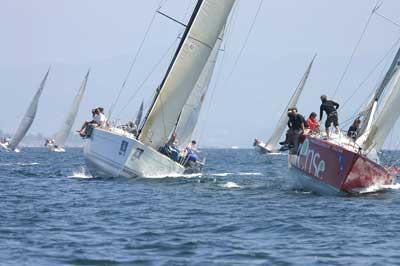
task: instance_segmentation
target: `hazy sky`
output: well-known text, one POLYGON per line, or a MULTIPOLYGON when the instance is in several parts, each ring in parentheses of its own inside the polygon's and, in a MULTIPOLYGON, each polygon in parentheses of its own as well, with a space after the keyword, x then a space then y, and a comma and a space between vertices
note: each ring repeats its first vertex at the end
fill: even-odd
MULTIPOLYGON (((312 0, 287 0, 273 1, 265 0, 251 36, 235 71, 228 77, 257 9, 260 0, 240 0, 237 4, 232 23, 226 38, 224 55, 221 54, 213 84, 218 80, 214 93, 209 93, 200 123, 202 144, 209 146, 234 146, 249 147, 256 136, 264 139, 268 137, 314 53, 318 56, 304 94, 299 103, 299 111, 307 115, 312 111, 319 110, 319 94, 332 95, 342 73, 376 0, 338 0, 334 1, 312 0)), ((116 95, 156 8, 160 0, 135 1, 131 0, 106 1, 102 0, 0 0, 0 89, 1 95, 0 114, 0 129, 11 133, 15 130, 48 66, 52 64, 52 70, 40 103, 36 119, 31 129, 33 133, 41 132, 50 135, 58 130, 87 69, 91 67, 92 71, 83 103, 76 124, 77 128, 83 120, 91 118, 88 110, 95 106, 103 106, 108 109, 116 95)), ((174 49, 170 50, 167 56, 124 111, 119 111, 146 76, 183 30, 181 26, 159 15, 154 22, 149 35, 118 106, 116 114, 122 119, 133 117, 142 98, 148 103, 156 87, 160 82, 174 49)), ((342 103, 352 94, 367 74, 388 51, 400 36, 400 29, 379 17, 374 16, 346 77, 335 98, 342 103)), ((390 57, 377 70, 340 112, 340 121, 349 117, 373 89, 390 61, 390 57)), ((182 21, 188 20, 194 0, 166 0, 161 10, 182 21)), ((400 12, 400 0, 385 0, 379 12, 396 21, 400 12)), ((397 129, 394 135, 399 136, 397 129)))

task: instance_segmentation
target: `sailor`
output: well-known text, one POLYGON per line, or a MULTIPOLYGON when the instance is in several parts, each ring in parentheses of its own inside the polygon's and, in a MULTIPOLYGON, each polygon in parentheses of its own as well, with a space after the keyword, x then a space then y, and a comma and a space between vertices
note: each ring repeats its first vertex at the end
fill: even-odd
MULTIPOLYGON (((289 123, 289 120, 288 123, 288 130, 286 132, 285 136, 285 140, 281 142, 278 143, 281 145, 283 146, 278 150, 282 151, 286 151, 288 149, 289 141, 289 137, 291 133, 290 131, 291 131, 289 123)), ((296 112, 297 114, 297 108, 295 107, 292 107, 288 108, 287 114, 290 120, 290 113, 292 112, 296 112)), ((255 144, 254 146, 259 143, 254 142, 256 143, 255 144)), ((256 139, 256 141, 260 141, 257 139, 256 139)))
POLYGON ((309 116, 307 120, 308 127, 309 131, 309 133, 314 133, 319 132, 319 124, 317 120, 317 114, 314 112, 312 112, 309 116))
POLYGON ((126 126, 126 130, 127 132, 132 134, 136 136, 137 136, 137 126, 133 121, 129 121, 126 126))
POLYGON ((324 110, 326 112, 327 118, 325 124, 326 133, 328 138, 329 138, 329 129, 332 123, 334 124, 337 134, 339 131, 338 114, 337 109, 339 108, 339 104, 331 100, 328 100, 326 95, 322 95, 320 98, 322 103, 321 102, 320 109, 320 122, 322 121, 323 115, 324 110))
POLYGON ((95 113, 94 119, 93 119, 97 125, 98 126, 102 128, 106 126, 107 122, 107 120, 103 112, 105 110, 101 107, 97 107, 99 108, 96 108, 95 113))
POLYGON ((92 115, 92 120, 90 121, 85 121, 80 130, 77 130, 77 131, 81 137, 83 137, 87 136, 86 131, 90 125, 98 125, 96 120, 100 121, 99 120, 98 114, 99 112, 96 107, 96 109, 91 109, 92 115))
POLYGON ((355 141, 357 139, 359 127, 360 127, 361 122, 362 121, 358 118, 354 120, 352 124, 349 128, 347 132, 347 136, 355 141))
POLYGON ((300 139, 300 136, 304 133, 307 123, 303 115, 297 113, 297 109, 295 109, 291 111, 293 112, 288 112, 289 119, 288 124, 289 129, 288 132, 288 137, 289 145, 288 145, 291 154, 296 154, 300 139))

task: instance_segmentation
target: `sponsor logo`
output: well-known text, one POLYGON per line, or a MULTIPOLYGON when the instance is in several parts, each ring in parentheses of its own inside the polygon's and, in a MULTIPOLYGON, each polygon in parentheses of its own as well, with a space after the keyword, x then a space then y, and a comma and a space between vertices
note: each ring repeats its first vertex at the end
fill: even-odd
POLYGON ((326 165, 325 161, 321 159, 321 155, 313 149, 310 148, 310 144, 309 139, 306 139, 301 146, 297 157, 296 166, 301 169, 310 174, 318 178, 322 179, 321 175, 325 172, 326 166, 326 165))

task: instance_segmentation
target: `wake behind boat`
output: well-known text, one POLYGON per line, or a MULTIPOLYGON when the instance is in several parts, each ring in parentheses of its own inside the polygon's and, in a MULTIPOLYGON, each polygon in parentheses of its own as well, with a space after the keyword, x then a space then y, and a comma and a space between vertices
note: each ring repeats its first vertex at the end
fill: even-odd
POLYGON ((39 100, 46 83, 50 70, 50 68, 46 73, 28 108, 15 133, 10 140, 5 139, 0 142, 0 148, 5 149, 3 150, 10 151, 19 152, 18 146, 25 136, 30 128, 35 118, 38 106, 39 100))
POLYGON ((161 84, 157 90, 152 103, 137 135, 116 127, 91 127, 85 138, 84 153, 88 167, 94 176, 152 177, 157 176, 173 176, 201 171, 203 163, 198 160, 193 159, 190 148, 185 150, 189 152, 182 156, 174 143, 176 139, 181 141, 179 146, 187 147, 198 119, 198 114, 213 72, 221 42, 218 37, 222 32, 235 0, 199 0, 196 5, 173 59, 161 84))

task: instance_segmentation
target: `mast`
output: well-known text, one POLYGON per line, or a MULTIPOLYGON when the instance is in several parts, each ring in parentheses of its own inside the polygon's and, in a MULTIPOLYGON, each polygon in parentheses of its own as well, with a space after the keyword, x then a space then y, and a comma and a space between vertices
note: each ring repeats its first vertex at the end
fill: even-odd
POLYGON ((164 78, 155 96, 155 98, 147 115, 139 136, 140 141, 156 149, 165 143, 174 129, 181 113, 190 95, 195 88, 197 82, 204 68, 221 31, 225 24, 235 0, 202 0, 197 3, 179 46, 164 78))
POLYGON ((188 24, 187 25, 183 35, 179 44, 176 50, 173 58, 160 85, 159 86, 156 91, 155 98, 154 96, 153 101, 144 119, 142 128, 140 128, 138 135, 138 140, 140 136, 142 131, 142 130, 145 125, 148 118, 148 117, 153 109, 156 102, 168 76, 177 58, 179 53, 183 46, 185 40, 188 34, 198 12, 203 1, 204 0, 198 0, 196 5, 193 11, 188 24))

